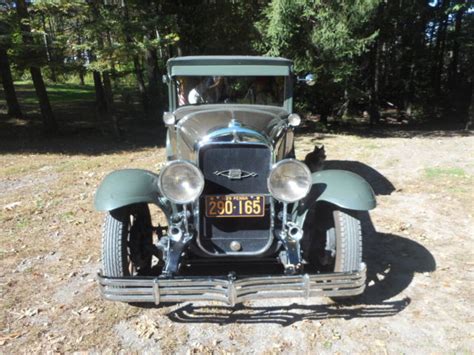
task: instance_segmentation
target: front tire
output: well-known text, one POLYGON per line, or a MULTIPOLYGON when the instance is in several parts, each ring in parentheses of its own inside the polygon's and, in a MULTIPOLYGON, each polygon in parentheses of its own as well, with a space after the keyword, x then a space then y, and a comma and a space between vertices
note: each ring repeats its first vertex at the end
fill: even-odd
MULTIPOLYGON (((310 211, 304 226, 305 234, 303 241, 304 256, 312 270, 318 272, 351 272, 359 270, 362 262, 362 232, 360 220, 357 211, 346 210, 327 204, 320 204, 310 211)), ((330 297, 334 302, 346 302, 352 298, 350 297, 330 297)))
POLYGON ((347 272, 359 270, 362 259, 362 239, 361 224, 354 212, 350 214, 341 210, 335 210, 333 213, 334 224, 336 243, 336 254, 334 266, 334 272, 347 272))
MULTIPOLYGON (((362 261, 362 237, 361 224, 356 212, 352 211, 350 213, 340 210, 335 210, 333 213, 335 237, 336 239, 336 253, 334 265, 334 272, 352 272, 360 269, 360 265, 362 261)), ((345 303, 354 301, 354 296, 338 296, 330 298, 337 303, 345 303)))
POLYGON ((153 241, 152 236, 152 228, 150 212, 147 204, 135 204, 107 212, 103 228, 102 251, 102 266, 104 276, 111 277, 119 277, 141 275, 148 273, 151 269, 153 241))

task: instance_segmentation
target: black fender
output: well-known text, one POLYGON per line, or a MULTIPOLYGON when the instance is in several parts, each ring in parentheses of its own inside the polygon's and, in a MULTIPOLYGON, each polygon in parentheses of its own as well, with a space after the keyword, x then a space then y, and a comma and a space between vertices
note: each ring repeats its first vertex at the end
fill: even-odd
POLYGON ((348 171, 342 170, 322 170, 312 174, 312 186, 310 191, 307 196, 294 206, 292 217, 293 221, 302 228, 308 211, 318 202, 324 201, 345 209, 351 210, 366 211, 376 208, 376 201, 374 191, 367 181, 358 175, 348 171))

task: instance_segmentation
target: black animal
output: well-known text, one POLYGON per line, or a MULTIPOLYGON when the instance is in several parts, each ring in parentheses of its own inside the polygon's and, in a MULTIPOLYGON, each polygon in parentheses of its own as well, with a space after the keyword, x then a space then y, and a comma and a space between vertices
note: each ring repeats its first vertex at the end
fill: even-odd
POLYGON ((304 162, 307 165, 311 172, 322 170, 324 162, 326 158, 325 150, 324 145, 320 146, 315 146, 314 150, 306 155, 304 162))

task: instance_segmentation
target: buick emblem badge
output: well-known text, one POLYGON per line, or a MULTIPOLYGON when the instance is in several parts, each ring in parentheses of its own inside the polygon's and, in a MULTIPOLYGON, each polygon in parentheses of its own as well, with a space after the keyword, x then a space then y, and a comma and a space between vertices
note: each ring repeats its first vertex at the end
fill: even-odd
POLYGON ((257 176, 257 173, 244 171, 240 169, 230 169, 228 170, 220 171, 216 171, 215 170, 214 175, 218 176, 222 176, 226 177, 231 180, 239 180, 250 177, 254 177, 257 176))

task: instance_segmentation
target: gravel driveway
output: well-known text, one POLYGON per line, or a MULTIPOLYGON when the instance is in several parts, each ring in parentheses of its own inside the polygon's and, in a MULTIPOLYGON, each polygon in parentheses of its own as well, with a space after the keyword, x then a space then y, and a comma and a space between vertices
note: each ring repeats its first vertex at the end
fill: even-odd
POLYGON ((100 227, 103 216, 92 209, 92 197, 97 184, 108 171, 126 166, 155 169, 164 156, 163 149, 144 148, 124 151, 112 151, 105 154, 10 152, 0 155, 0 218, 0 305, 1 312, 0 353, 67 351, 145 351, 163 353, 388 353, 474 353, 473 280, 473 214, 474 138, 461 132, 406 132, 402 134, 389 133, 371 136, 300 134, 297 143, 297 156, 301 159, 317 144, 325 144, 327 157, 326 167, 347 169, 359 173, 371 183, 377 195, 378 208, 364 216, 364 258, 368 267, 368 285, 365 294, 350 304, 338 305, 325 298, 304 301, 297 299, 248 302, 231 308, 217 304, 187 303, 145 308, 103 301, 99 297, 94 277, 100 263, 100 227))

